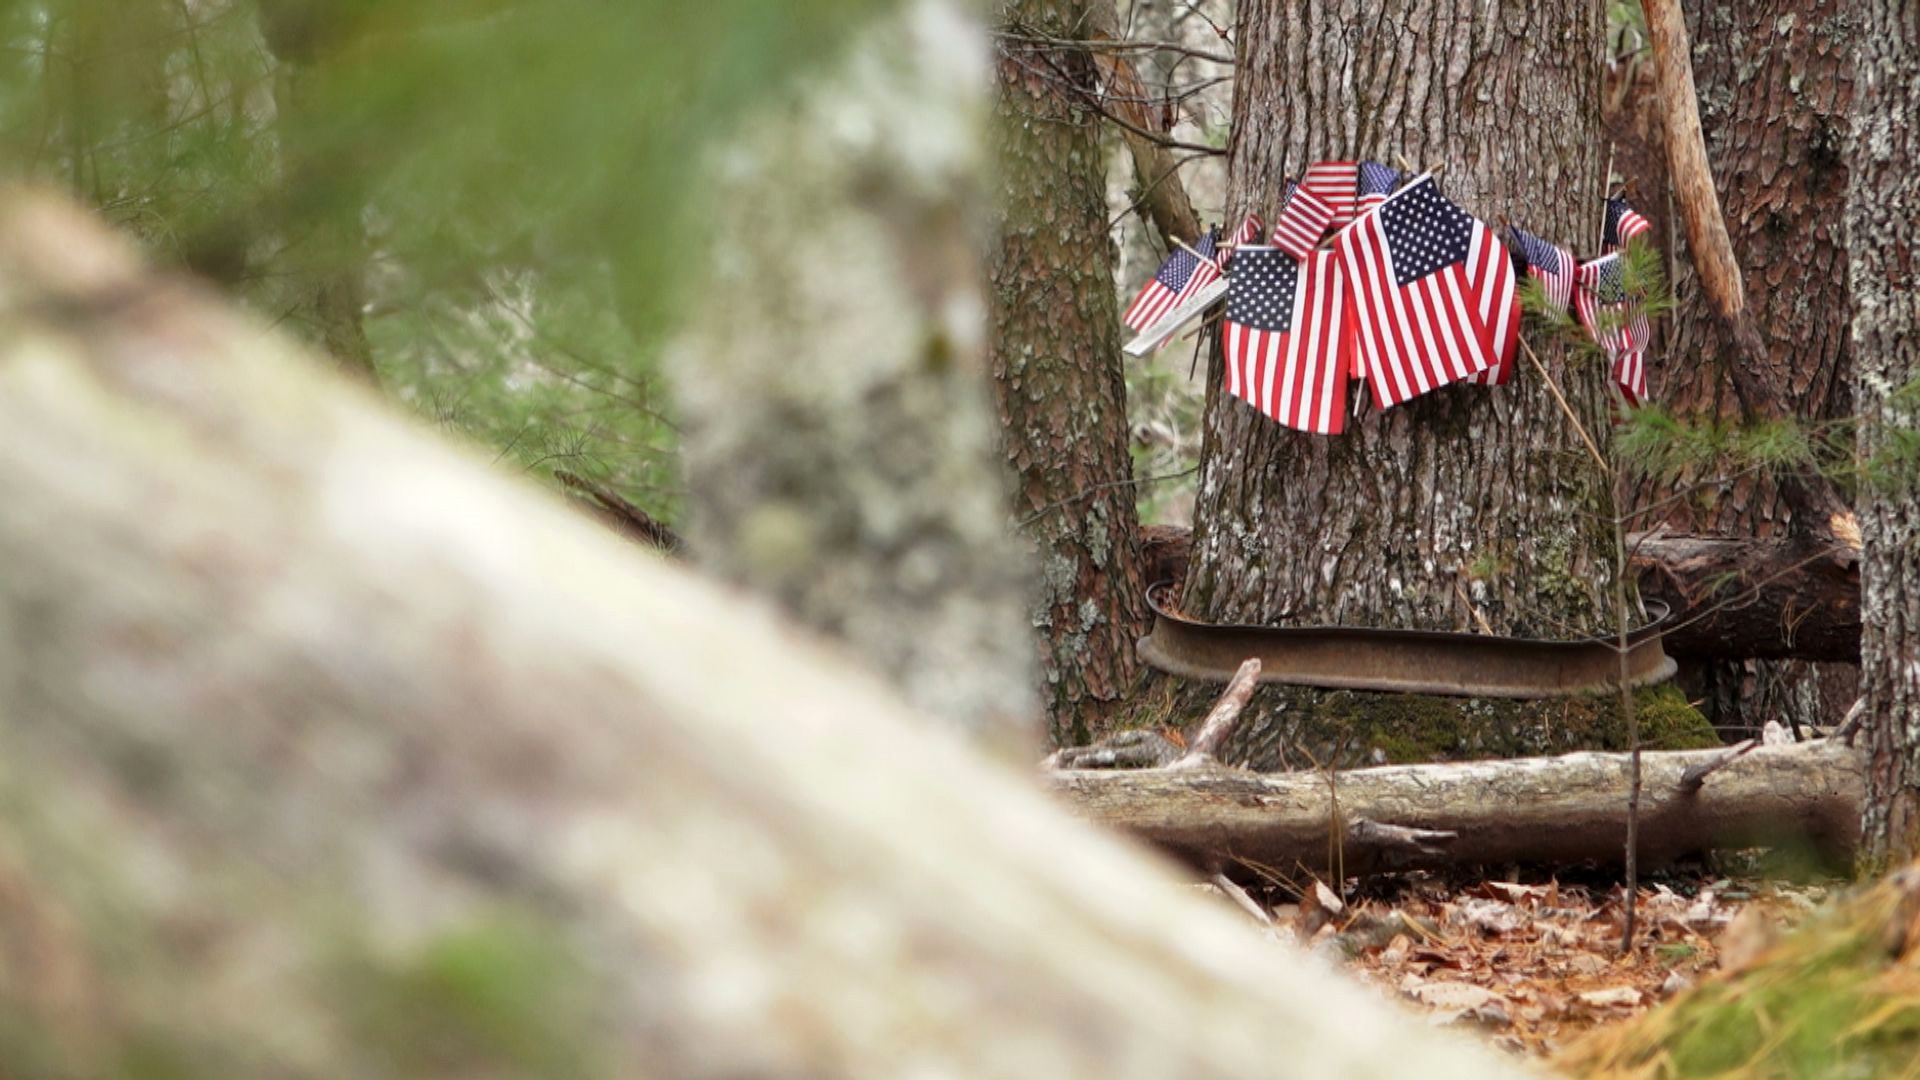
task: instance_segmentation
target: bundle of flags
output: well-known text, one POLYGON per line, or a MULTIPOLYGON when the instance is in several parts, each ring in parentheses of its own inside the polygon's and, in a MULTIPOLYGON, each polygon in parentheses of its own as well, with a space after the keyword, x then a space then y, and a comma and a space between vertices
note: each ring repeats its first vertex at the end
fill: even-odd
POLYGON ((1618 196, 1607 201, 1604 242, 1610 253, 1582 265, 1568 249, 1511 226, 1506 239, 1444 196, 1430 173, 1412 178, 1374 161, 1315 162, 1297 182, 1289 181, 1270 234, 1258 214, 1250 212, 1226 244, 1211 235, 1175 252, 1129 306, 1125 322, 1142 332, 1225 273, 1227 301, 1221 334, 1226 392, 1289 428, 1330 435, 1344 431, 1350 381, 1365 381, 1377 408, 1389 408, 1453 382, 1503 385, 1513 377, 1519 343, 1519 275, 1539 280, 1552 307, 1573 313, 1608 355, 1614 379, 1633 405, 1646 400, 1647 320, 1628 294, 1623 250, 1650 225, 1618 196))
POLYGON ((1512 261, 1494 232, 1443 196, 1430 175, 1402 185, 1400 172, 1374 162, 1322 162, 1310 167, 1289 193, 1267 245, 1239 247, 1230 268, 1228 303, 1222 331, 1228 392, 1285 426, 1326 435, 1343 432, 1349 383, 1358 378, 1370 387, 1375 405, 1385 409, 1444 385, 1510 365, 1518 331, 1517 289, 1512 261), (1319 246, 1330 230, 1335 234, 1329 248, 1319 246))

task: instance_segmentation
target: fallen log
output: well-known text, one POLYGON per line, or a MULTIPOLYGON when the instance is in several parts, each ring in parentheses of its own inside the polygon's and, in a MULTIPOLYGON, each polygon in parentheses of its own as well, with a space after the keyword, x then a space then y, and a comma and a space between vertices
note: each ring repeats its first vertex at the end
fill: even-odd
MULTIPOLYGON (((1666 602, 1673 612, 1663 646, 1670 656, 1697 660, 1765 658, 1858 662, 1860 629, 1860 578, 1857 560, 1821 557, 1790 540, 1657 533, 1631 535, 1627 541, 1642 596, 1666 602)), ((1176 580, 1185 575, 1191 535, 1184 527, 1144 526, 1140 534, 1144 570, 1149 581, 1176 580)))
MULTIPOLYGON (((1347 876, 1450 865, 1618 863, 1625 853, 1628 754, 1583 753, 1551 758, 1375 768, 1342 772, 1263 774, 1234 770, 1065 771, 1048 774, 1050 785, 1081 817, 1132 834, 1202 868, 1243 865, 1325 873, 1333 851, 1347 876)), ((1835 740, 1757 749, 1731 756, 1724 750, 1644 753, 1639 834, 1643 866, 1706 850, 1802 845, 1839 866, 1849 863, 1857 844, 1865 789, 1864 754, 1835 740)))
POLYGON ((1674 611, 1663 645, 1671 656, 1704 659, 1780 658, 1858 662, 1861 627, 1859 561, 1824 557, 1791 540, 1648 533, 1628 539, 1642 595, 1667 602, 1674 611))

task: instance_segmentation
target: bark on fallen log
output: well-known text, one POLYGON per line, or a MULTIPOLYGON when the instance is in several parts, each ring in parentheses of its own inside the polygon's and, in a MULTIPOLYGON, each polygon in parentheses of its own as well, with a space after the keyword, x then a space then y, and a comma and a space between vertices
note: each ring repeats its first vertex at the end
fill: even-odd
POLYGON ((1706 659, 1780 658, 1858 662, 1861 630, 1859 561, 1822 557, 1790 540, 1659 534, 1638 535, 1629 540, 1642 595, 1667 602, 1674 612, 1663 646, 1671 656, 1706 659), (1727 605, 1701 619, 1701 614, 1723 603, 1727 605))
MULTIPOLYGON (((1050 784, 1080 816, 1139 837, 1201 867, 1238 864, 1326 872, 1336 820, 1343 836, 1339 858, 1347 875, 1450 865, 1616 863, 1624 857, 1628 755, 1585 753, 1554 758, 1377 768, 1336 773, 1263 774, 1229 770, 1074 771, 1050 774, 1050 784)), ((1725 761, 1725 750, 1644 753, 1640 854, 1643 865, 1711 849, 1802 845, 1843 866, 1855 851, 1865 787, 1864 754, 1833 740, 1782 747, 1764 747, 1725 761)))
MULTIPOLYGON (((1673 612, 1664 646, 1670 655, 1692 659, 1774 658, 1858 662, 1860 632, 1860 580, 1857 560, 1820 557, 1789 540, 1661 534, 1631 536, 1628 543, 1642 596, 1667 602, 1673 612), (1695 619, 1706 610, 1729 600, 1736 601, 1708 617, 1695 619)), ((1191 535, 1184 527, 1145 526, 1139 535, 1147 581, 1175 580, 1185 576, 1191 535)))

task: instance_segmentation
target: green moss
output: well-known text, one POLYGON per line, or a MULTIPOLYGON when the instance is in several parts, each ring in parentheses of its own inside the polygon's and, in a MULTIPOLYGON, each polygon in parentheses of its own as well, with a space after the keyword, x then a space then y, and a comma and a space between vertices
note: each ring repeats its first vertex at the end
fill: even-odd
MULTIPOLYGON (((1188 685, 1173 677, 1149 670, 1145 673, 1136 691, 1101 720, 1098 731, 1086 733, 1087 739, 1103 738, 1122 731, 1180 729, 1197 722, 1199 714, 1189 715, 1186 711, 1189 696, 1188 685)), ((1220 688, 1214 686, 1211 691, 1217 696, 1220 688)))
POLYGON ((501 917, 446 935, 403 957, 385 957, 363 950, 343 964, 336 990, 341 1012, 354 1038, 394 1076, 461 1076, 578 1077, 599 1074, 587 1019, 593 983, 552 928, 530 918, 501 917))
MULTIPOLYGON (((1536 756, 1588 750, 1624 751, 1631 745, 1611 695, 1531 701, 1462 698, 1266 686, 1256 694, 1225 755, 1260 770, 1337 765, 1343 767, 1536 756)), ((1663 750, 1720 746, 1713 728, 1675 686, 1645 688, 1635 693, 1642 748, 1663 750)), ((1206 687, 1174 697, 1188 724, 1200 717, 1217 688, 1206 687)))

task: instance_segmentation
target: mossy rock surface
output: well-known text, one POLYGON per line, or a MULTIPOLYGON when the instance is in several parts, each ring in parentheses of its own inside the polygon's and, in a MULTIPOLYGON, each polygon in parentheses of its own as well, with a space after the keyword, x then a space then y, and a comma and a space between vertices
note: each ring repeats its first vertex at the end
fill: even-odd
MULTIPOLYGON (((1260 771, 1491 759, 1630 749, 1630 741, 1613 695, 1527 701, 1348 691, 1267 685, 1256 691, 1223 755, 1226 760, 1260 771)), ((1642 749, 1656 750, 1694 749, 1722 745, 1712 726, 1675 686, 1663 685, 1635 691, 1642 749)), ((1129 719, 1130 726, 1190 728, 1198 724, 1220 692, 1219 687, 1161 677, 1144 688, 1129 719)))

